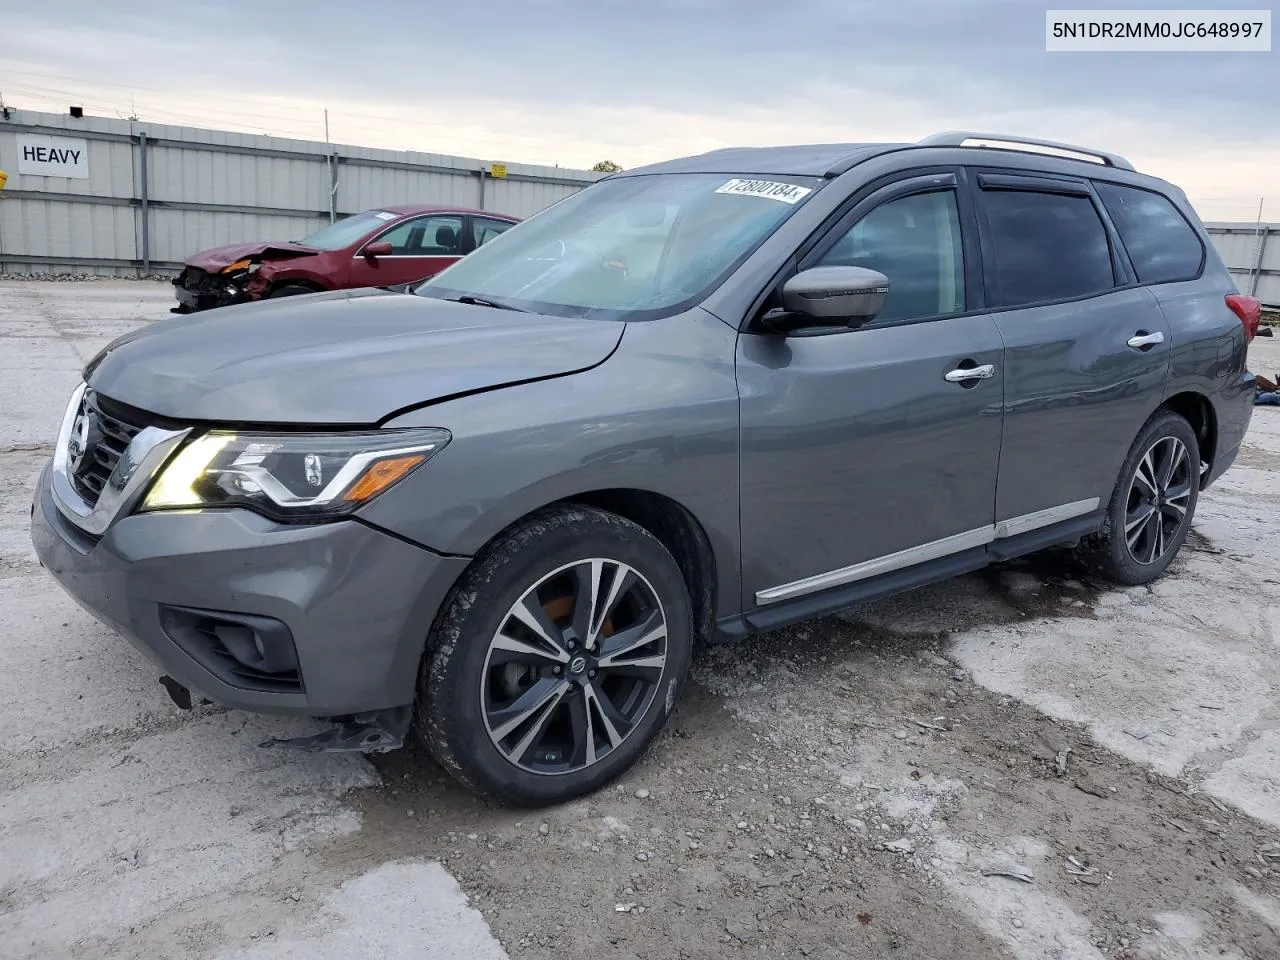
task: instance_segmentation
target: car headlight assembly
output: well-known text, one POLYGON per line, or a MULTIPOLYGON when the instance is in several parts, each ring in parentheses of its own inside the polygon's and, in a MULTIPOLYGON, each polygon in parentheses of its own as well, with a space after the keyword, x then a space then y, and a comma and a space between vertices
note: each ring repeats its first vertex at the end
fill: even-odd
POLYGON ((232 296, 237 296, 241 293, 243 288, 257 272, 262 264, 247 259, 243 259, 223 268, 219 273, 225 282, 225 292, 232 296))
POLYGON ((352 433, 266 434, 211 431, 191 441, 161 470, 143 501, 140 511, 227 507, 245 507, 275 519, 294 521, 330 519, 349 515, 423 465, 449 442, 451 435, 441 428, 352 433))

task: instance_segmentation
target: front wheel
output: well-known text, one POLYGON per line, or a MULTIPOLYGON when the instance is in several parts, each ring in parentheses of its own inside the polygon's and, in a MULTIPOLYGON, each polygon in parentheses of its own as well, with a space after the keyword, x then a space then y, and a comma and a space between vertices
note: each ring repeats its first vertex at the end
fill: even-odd
POLYGON ((310 294, 318 292, 315 288, 300 284, 285 284, 275 288, 269 293, 268 298, 275 298, 304 295, 310 294))
POLYGON ((1111 580, 1128 586, 1150 583, 1164 573, 1188 535, 1198 499, 1200 483, 1200 455, 1196 433, 1186 419, 1171 411, 1160 411, 1145 424, 1126 459, 1108 509, 1103 529, 1086 549, 1085 559, 1111 580))
POLYGON ((688 591, 678 565, 661 543, 640 526, 610 513, 582 506, 547 510, 522 522, 484 551, 453 590, 431 636, 420 679, 415 724, 438 762, 476 792, 525 806, 558 803, 597 789, 634 765, 664 725, 689 667, 692 642, 692 616, 688 591))

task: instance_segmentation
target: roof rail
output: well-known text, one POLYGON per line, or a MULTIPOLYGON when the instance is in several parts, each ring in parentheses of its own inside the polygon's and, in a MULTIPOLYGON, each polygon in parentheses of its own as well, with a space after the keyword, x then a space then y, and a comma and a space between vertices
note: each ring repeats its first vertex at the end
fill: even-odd
POLYGON ((1032 145, 1073 153, 1086 157, 1095 158, 1105 165, 1124 170, 1135 171, 1133 165, 1122 156, 1076 145, 1046 140, 1010 135, 972 132, 968 131, 948 131, 930 135, 916 142, 918 146, 965 146, 968 141, 978 140, 1009 144, 1032 145))

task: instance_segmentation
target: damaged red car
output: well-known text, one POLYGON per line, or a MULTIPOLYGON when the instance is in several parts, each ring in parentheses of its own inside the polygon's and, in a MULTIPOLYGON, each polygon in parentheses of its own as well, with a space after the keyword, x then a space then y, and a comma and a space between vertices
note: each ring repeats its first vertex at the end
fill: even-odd
POLYGON ((342 219, 296 241, 234 244, 206 250, 187 259, 179 276, 173 281, 178 304, 172 312, 185 313, 267 298, 360 287, 391 287, 424 281, 519 222, 517 218, 482 211, 440 206, 387 206, 342 219))

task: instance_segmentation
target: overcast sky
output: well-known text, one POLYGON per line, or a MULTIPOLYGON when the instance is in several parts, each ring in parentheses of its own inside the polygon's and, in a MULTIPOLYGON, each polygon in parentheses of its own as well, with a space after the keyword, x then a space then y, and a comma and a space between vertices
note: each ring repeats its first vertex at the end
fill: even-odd
MULTIPOLYGON (((911 139, 942 129, 992 129, 1094 145, 1128 155, 1139 168, 1182 184, 1207 219, 1254 219, 1259 197, 1269 198, 1265 218, 1280 221, 1280 54, 1051 54, 1044 51, 1045 4, 1008 0, 595 0, 493 0, 425 3, 335 0, 221 0, 215 3, 77 1, 10 5, 0 29, 0 93, 11 106, 63 111, 74 102, 92 113, 322 140, 326 106, 334 141, 514 161, 584 166, 606 157, 627 166, 729 145, 911 139)), ((1197 9, 1249 6, 1197 2, 1197 9)), ((1159 7, 1127 0, 1111 6, 1159 7)))

